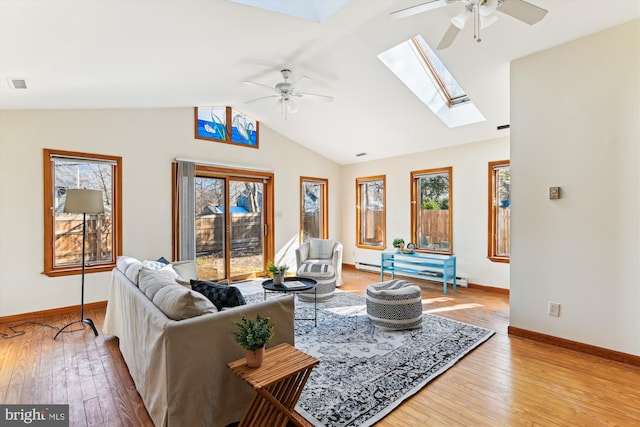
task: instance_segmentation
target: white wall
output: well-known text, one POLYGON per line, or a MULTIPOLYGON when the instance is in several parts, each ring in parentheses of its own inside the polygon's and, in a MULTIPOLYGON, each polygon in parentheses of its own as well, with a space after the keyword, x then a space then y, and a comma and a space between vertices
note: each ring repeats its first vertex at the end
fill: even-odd
POLYGON ((453 206, 453 249, 456 256, 458 273, 466 274, 472 283, 501 288, 509 288, 509 264, 492 262, 487 259, 488 195, 488 162, 509 159, 509 138, 480 142, 348 166, 342 168, 342 190, 341 212, 343 225, 344 263, 363 262, 380 265, 380 251, 356 248, 355 178, 386 174, 386 248, 392 248, 392 240, 396 237, 402 237, 406 242, 410 242, 410 171, 452 166, 453 206))
MULTIPOLYGON (((275 244, 280 256, 295 260, 292 250, 296 247, 299 227, 299 175, 329 178, 330 237, 338 237, 340 232, 339 210, 340 190, 338 165, 291 141, 261 123, 260 150, 195 139, 193 135, 193 108, 177 109, 125 110, 82 110, 0 111, 0 317, 79 304, 80 280, 78 275, 52 278, 43 275, 43 194, 42 149, 46 148, 123 156, 123 253, 143 259, 155 259, 160 256, 171 257, 171 161, 177 157, 213 162, 273 169, 275 175, 275 244)), ((108 297, 110 273, 92 273, 86 277, 86 302, 103 301, 108 297)))
POLYGON ((640 356, 640 116, 640 21, 635 21, 514 61, 511 66, 511 139, 512 195, 511 325, 517 327, 640 356), (560 317, 551 317, 546 314, 548 301, 561 303, 560 317), (548 200, 549 186, 561 186, 561 200, 548 200))

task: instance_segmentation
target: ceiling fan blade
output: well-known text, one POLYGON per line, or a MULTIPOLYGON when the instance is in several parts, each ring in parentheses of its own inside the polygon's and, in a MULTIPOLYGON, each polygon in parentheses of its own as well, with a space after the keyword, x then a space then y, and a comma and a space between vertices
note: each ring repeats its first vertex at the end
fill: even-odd
POLYGON ((310 81, 310 77, 304 75, 299 77, 293 82, 292 81, 292 86, 296 85, 299 82, 304 79, 309 79, 310 81))
POLYGON ((418 5, 410 7, 393 12, 390 14, 391 18, 396 19, 400 19, 422 13, 427 11, 436 9, 453 3, 459 0, 431 0, 431 1, 418 5))
POLYGON ((497 7, 498 11, 502 12, 530 25, 532 25, 540 21, 548 12, 548 11, 523 0, 504 0, 502 4, 497 7))
POLYGON ((275 89, 274 87, 259 83, 251 81, 245 81, 242 83, 247 84, 254 85, 263 87, 268 88, 272 90, 276 90, 275 89))
POLYGON ((317 94, 309 93, 298 92, 294 94, 294 95, 298 97, 303 97, 307 98, 308 97, 312 98, 316 98, 323 101, 328 103, 333 102, 334 98, 334 97, 330 96, 317 94))
POLYGON ((270 96, 266 96, 262 97, 247 101, 243 102, 246 104, 255 102, 260 100, 272 98, 278 98, 281 96, 279 95, 268 95, 270 96))
POLYGON ((442 50, 450 47, 460 31, 460 29, 454 25, 451 24, 444 35, 439 43, 436 48, 438 50, 442 50))

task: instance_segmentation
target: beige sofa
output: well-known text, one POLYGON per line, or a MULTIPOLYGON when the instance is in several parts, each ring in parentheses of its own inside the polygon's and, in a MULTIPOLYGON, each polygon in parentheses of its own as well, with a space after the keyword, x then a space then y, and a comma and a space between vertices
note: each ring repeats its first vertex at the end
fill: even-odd
POLYGON ((157 427, 209 426, 222 427, 240 419, 254 395, 254 391, 227 367, 227 363, 244 356, 244 350, 234 341, 231 333, 242 316, 254 317, 258 314, 269 316, 275 327, 275 336, 268 346, 273 346, 285 342, 294 345, 294 299, 289 296, 204 314, 182 320, 171 320, 137 286, 138 274, 122 262, 112 273, 112 281, 103 330, 104 334, 118 337, 120 350, 139 393, 152 420, 157 427))

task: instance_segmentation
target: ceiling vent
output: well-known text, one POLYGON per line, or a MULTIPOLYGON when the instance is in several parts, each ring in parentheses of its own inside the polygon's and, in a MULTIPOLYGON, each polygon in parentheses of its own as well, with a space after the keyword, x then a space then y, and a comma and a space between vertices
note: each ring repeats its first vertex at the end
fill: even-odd
POLYGON ((7 79, 9 86, 12 89, 27 89, 26 79, 14 78, 10 78, 8 79, 7 79))

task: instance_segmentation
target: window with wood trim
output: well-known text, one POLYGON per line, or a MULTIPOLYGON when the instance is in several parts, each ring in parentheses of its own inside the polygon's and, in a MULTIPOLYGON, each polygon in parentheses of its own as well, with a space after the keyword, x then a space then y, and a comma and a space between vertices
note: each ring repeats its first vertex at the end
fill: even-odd
POLYGON ((491 261, 509 263, 510 261, 510 160, 503 160, 488 163, 488 183, 489 187, 488 192, 489 197, 488 204, 489 213, 488 238, 488 257, 491 261))
POLYGON ((300 212, 301 216, 300 223, 300 239, 302 243, 310 238, 328 239, 328 179, 320 178, 300 177, 300 198, 301 208, 300 212))
POLYGON ((412 206, 411 213, 411 230, 413 242, 418 251, 430 253, 453 254, 453 240, 452 213, 453 209, 452 192, 452 167, 415 171, 411 171, 411 202, 412 206))
POLYGON ((102 191, 105 214, 86 215, 85 272, 110 271, 115 265, 117 257, 122 254, 122 220, 121 197, 122 158, 113 156, 45 149, 43 153, 44 187, 44 273, 49 276, 80 274, 82 265, 82 246, 83 214, 65 213, 64 208, 67 189, 83 188, 102 191))
POLYGON ((372 249, 383 250, 385 246, 386 226, 386 177, 383 175, 356 179, 356 241, 358 247, 372 249))

